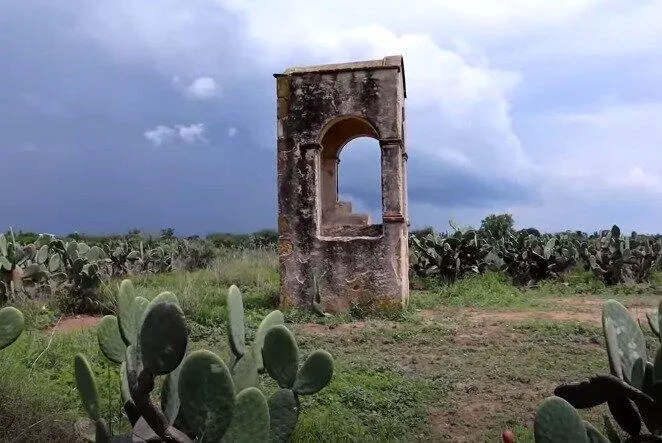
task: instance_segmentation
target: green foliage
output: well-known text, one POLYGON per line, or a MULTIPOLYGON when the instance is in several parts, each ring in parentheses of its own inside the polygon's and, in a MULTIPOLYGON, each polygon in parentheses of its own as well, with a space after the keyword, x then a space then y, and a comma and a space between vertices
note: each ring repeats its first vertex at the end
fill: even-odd
POLYGON ((605 416, 605 429, 609 437, 609 441, 593 427, 585 424, 587 435, 583 441, 579 436, 579 416, 575 408, 582 409, 591 408, 606 403, 613 419, 623 431, 629 435, 632 441, 656 441, 654 437, 662 432, 662 346, 658 346, 653 362, 649 361, 646 354, 646 345, 642 330, 623 305, 611 299, 605 303, 602 313, 602 323, 611 374, 597 375, 584 382, 561 384, 554 389, 554 397, 547 398, 540 407, 536 420, 536 442, 584 441, 589 442, 621 442, 612 420, 605 416), (649 434, 643 432, 642 421, 649 434))
POLYGON ((62 310, 77 313, 108 313, 108 308, 104 303, 100 288, 112 278, 135 274, 164 273, 176 270, 190 271, 208 267, 216 256, 216 251, 211 242, 197 239, 193 240, 176 238, 173 231, 165 230, 162 238, 146 237, 139 233, 103 238, 73 234, 66 238, 58 238, 49 234, 15 236, 10 228, 7 235, 0 234, 0 299, 14 298, 21 292, 32 298, 42 296, 61 295, 62 310), (21 244, 19 239, 33 241, 27 244, 21 244))
POLYGON ((572 405, 562 398, 555 396, 549 396, 540 405, 535 417, 534 426, 535 443, 564 443, 568 442, 585 443, 606 443, 610 442, 589 423, 584 421, 572 405))
POLYGON ((569 231, 553 234, 541 234, 538 230, 531 228, 515 231, 511 214, 491 215, 482 220, 481 229, 458 229, 451 225, 455 232, 448 234, 436 234, 430 230, 414 231, 410 236, 410 278, 415 284, 418 278, 435 278, 447 283, 468 275, 482 273, 489 270, 503 272, 518 286, 530 286, 542 281, 560 277, 572 269, 581 266, 587 271, 592 271, 605 285, 645 283, 650 281, 654 271, 662 269, 662 236, 650 236, 633 233, 628 237, 623 235, 615 224, 611 230, 589 235, 580 231, 569 231))
MULTIPOLYGON (((98 331, 98 341, 104 355, 115 363, 120 363, 120 390, 125 412, 133 428, 133 434, 180 442, 191 442, 194 437, 201 441, 284 441, 292 434, 298 418, 299 396, 314 394, 329 384, 333 374, 333 359, 327 351, 313 351, 299 368, 299 351, 292 334, 283 324, 282 312, 274 310, 262 320, 252 347, 246 344, 244 321, 243 296, 236 286, 231 287, 227 295, 229 321, 228 337, 233 353, 229 367, 220 357, 208 350, 189 351, 189 330, 176 295, 164 291, 147 304, 134 294, 132 282, 125 280, 120 284, 118 297, 119 317, 106 316, 98 331), (259 369, 274 377, 283 390, 276 392, 269 400, 257 387, 258 365, 254 355, 261 355, 264 366, 259 369), (161 391, 160 408, 152 400, 156 377, 165 375, 161 391), (125 349, 124 355, 120 356, 123 345, 125 349)), ((75 360, 77 385, 83 402, 104 440, 111 437, 104 420, 98 413, 94 378, 84 357, 78 354, 75 360)))
POLYGON ((662 262, 662 239, 652 239, 635 233, 628 237, 622 235, 618 226, 614 225, 610 231, 603 232, 599 238, 587 245, 585 254, 593 272, 608 285, 623 283, 628 284, 646 282, 650 280, 653 271, 658 268, 662 262))
POLYGON ((482 273, 486 265, 486 258, 490 249, 487 243, 479 233, 472 229, 457 230, 449 236, 430 234, 422 238, 411 236, 410 266, 412 274, 416 276, 440 278, 445 281, 453 281, 466 275, 482 273))
POLYGON ((97 330, 98 340, 100 349, 106 358, 115 363, 121 363, 124 361, 126 350, 126 345, 122 338, 117 317, 113 315, 105 315, 101 321, 97 330))
POLYGON ((514 284, 527 286, 552 277, 556 277, 567 271, 576 263, 579 258, 578 246, 569 238, 563 235, 539 237, 523 232, 515 233, 511 232, 493 243, 493 248, 490 255, 490 264, 492 269, 502 269, 513 280, 514 284))
POLYGON ((512 214, 490 214, 481 221, 480 230, 489 238, 494 240, 502 238, 513 230, 514 222, 512 214))
POLYGON ((22 312, 14 307, 8 306, 0 309, 0 350, 7 347, 16 341, 23 331, 25 326, 25 321, 22 312))

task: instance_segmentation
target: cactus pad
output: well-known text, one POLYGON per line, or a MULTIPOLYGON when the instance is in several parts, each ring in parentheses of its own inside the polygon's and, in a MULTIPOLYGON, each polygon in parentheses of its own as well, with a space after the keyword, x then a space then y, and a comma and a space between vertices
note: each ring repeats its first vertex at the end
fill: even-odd
POLYGON ((299 411, 297 400, 293 391, 289 389, 280 389, 270 397, 268 402, 270 418, 270 433, 272 441, 279 442, 283 442, 288 441, 290 436, 295 428, 297 423, 299 411))
POLYGON ((145 370, 154 375, 164 375, 176 369, 184 358, 188 341, 188 333, 184 315, 180 307, 174 303, 162 302, 150 307, 146 313, 140 332, 139 339, 140 350, 145 370))
POLYGON ((169 425, 172 425, 177 417, 180 407, 180 402, 178 390, 179 377, 183 363, 183 360, 176 369, 165 376, 161 391, 161 408, 167 420, 169 425))
POLYGON ((293 334, 283 325, 276 325, 269 329, 265 336, 263 349, 262 352, 264 365, 269 375, 276 380, 281 388, 292 388, 296 379, 299 360, 298 348, 293 334))
POLYGON ((129 345, 126 350, 125 362, 126 364, 126 374, 129 387, 132 386, 137 382, 138 376, 142 368, 142 363, 139 357, 137 352, 136 345, 129 345))
POLYGON ((167 291, 163 292, 162 292, 155 297, 150 303, 150 305, 154 305, 162 302, 166 302, 174 304, 178 306, 180 305, 178 299, 174 293, 167 291))
POLYGON ((96 383, 91 369, 87 360, 83 354, 79 353, 74 357, 74 368, 76 385, 81 399, 86 410, 90 418, 97 422, 100 418, 99 404, 96 383))
POLYGON ((188 355, 182 365, 178 386, 180 401, 180 408, 185 420, 197 435, 204 435, 206 441, 220 441, 230 425, 235 405, 235 390, 231 375, 223 360, 212 352, 205 350, 197 350, 188 355))
POLYGON ((637 410, 631 401, 626 397, 614 397, 607 402, 608 409, 612 416, 621 428, 627 433, 632 436, 638 435, 641 430, 641 418, 637 410))
POLYGON ((251 352, 248 352, 237 361, 232 371, 234 381, 237 392, 240 392, 249 387, 257 386, 258 372, 257 366, 251 352))
POLYGON ((120 388, 121 398, 123 403, 129 401, 133 402, 131 391, 129 384, 127 372, 127 368, 126 361, 122 361, 120 369, 120 388))
POLYGON ((258 371, 262 371, 264 367, 262 356, 262 350, 264 342, 264 338, 267 332, 272 326, 284 324, 284 314, 279 310, 274 310, 264 317, 257 330, 254 341, 251 347, 258 371))
POLYGON ((124 279, 120 285, 118 293, 118 319, 120 327, 120 331, 127 345, 134 344, 135 340, 131 341, 135 336, 133 328, 133 322, 131 312, 132 305, 135 299, 135 295, 132 282, 128 279, 124 279))
POLYGON ((298 395, 307 395, 316 393, 325 387, 330 381, 332 377, 334 368, 333 359, 330 353, 324 350, 316 350, 306 359, 297 374, 295 383, 293 389, 298 395))
POLYGON ((646 352, 645 339, 640 327, 622 304, 615 300, 611 299, 604 304, 602 318, 603 328, 610 358, 610 362, 615 366, 620 364, 623 372, 623 378, 634 386, 640 389, 644 376, 644 364, 635 364, 638 359, 646 360, 646 352), (613 332, 607 330, 613 326, 613 332), (612 362, 611 358, 618 359, 612 362))
POLYGON ((97 421, 96 420, 95 439, 95 443, 109 443, 111 436, 110 431, 107 422, 102 418, 97 421))
POLYGON ((536 443, 563 443, 568 442, 585 443, 589 443, 587 432, 582 419, 577 411, 566 401, 560 397, 552 396, 546 398, 541 404, 536 414, 534 422, 534 434, 536 443))
POLYGON ((100 349, 106 358, 116 363, 121 363, 124 361, 126 350, 126 346, 121 336, 117 317, 113 315, 106 315, 103 318, 97 330, 97 336, 100 349))
POLYGON ((228 322, 227 325, 229 342, 232 351, 238 358, 244 355, 246 351, 245 338, 244 313, 242 294, 236 285, 232 285, 229 289, 227 296, 228 322))
POLYGON ((646 313, 647 320, 650 327, 652 331, 656 336, 660 337, 660 331, 659 327, 660 321, 658 311, 650 311, 646 313))
POLYGON ((589 443, 610 443, 610 441, 603 435, 590 423, 584 420, 583 422, 585 427, 588 440, 589 443))
POLYGON ((48 258, 48 246, 46 245, 42 245, 38 250, 35 257, 35 261, 40 264, 44 264, 48 258))
POLYGON ((126 336, 131 344, 138 344, 138 337, 142 324, 144 316, 150 301, 143 297, 139 296, 133 300, 131 305, 128 323, 125 330, 130 335, 126 336))
POLYGON ((57 253, 54 254, 49 257, 48 262, 48 268, 50 272, 56 272, 60 267, 61 262, 60 255, 57 253))
POLYGON ((249 387, 240 391, 236 398, 236 404, 231 424, 222 441, 226 442, 249 443, 269 442, 270 420, 269 409, 266 398, 258 388, 254 387, 249 387))
POLYGON ((0 309, 0 349, 3 349, 12 344, 22 333, 25 325, 24 317, 21 311, 14 307, 8 306, 0 309))

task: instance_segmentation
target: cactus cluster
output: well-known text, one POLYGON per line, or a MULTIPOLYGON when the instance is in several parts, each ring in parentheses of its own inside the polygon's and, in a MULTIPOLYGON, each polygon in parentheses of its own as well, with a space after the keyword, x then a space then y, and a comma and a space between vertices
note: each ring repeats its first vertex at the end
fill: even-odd
POLYGON ((489 261, 490 268, 502 270, 513 279, 514 283, 518 285, 529 285, 542 280, 558 276, 577 263, 579 256, 578 244, 570 237, 566 235, 544 236, 538 236, 525 232, 514 233, 510 232, 494 242, 489 261))
POLYGON ((658 268, 662 263, 662 239, 652 240, 647 237, 638 235, 634 232, 629 236, 623 236, 618 226, 614 225, 611 230, 603 232, 599 238, 593 243, 588 245, 585 253, 592 271, 607 284, 632 283, 648 281, 654 269, 658 268))
POLYGON ((10 294, 14 294, 20 289, 26 287, 30 288, 40 284, 48 277, 48 273, 47 262, 49 258, 47 245, 43 243, 41 237, 37 243, 24 246, 20 245, 16 240, 11 229, 9 242, 4 234, 0 234, 0 297, 6 300, 10 294))
POLYGON ((442 235, 431 232, 419 235, 412 234, 410 238, 410 259, 412 276, 437 277, 443 280, 451 281, 463 275, 482 272, 486 270, 501 271, 508 275, 517 286, 525 286, 534 284, 542 280, 556 277, 579 265, 583 265, 584 269, 592 272, 607 285, 648 282, 654 270, 662 270, 662 236, 638 235, 635 231, 629 236, 622 235, 618 226, 614 225, 611 229, 589 235, 579 231, 554 234, 542 234, 534 229, 515 230, 511 228, 502 230, 498 236, 487 230, 461 229, 453 227, 455 233, 442 235))
POLYGON ((486 257, 490 250, 485 240, 474 229, 457 229, 452 235, 446 236, 430 233, 420 239, 415 236, 411 236, 410 264, 412 274, 423 277, 438 277, 446 281, 453 281, 465 275, 482 273, 486 264, 486 257))
MULTIPOLYGON (((578 441, 608 441, 613 443, 621 441, 617 427, 630 436, 628 441, 657 441, 662 433, 662 346, 658 347, 653 361, 648 361, 645 340, 640 324, 634 320, 625 307, 616 300, 608 300, 603 307, 602 316, 603 333, 605 337, 610 370, 610 374, 597 375, 586 381, 558 385, 554 391, 554 396, 544 401, 535 424, 542 430, 536 432, 536 441, 545 442, 578 441), (579 427, 576 420, 578 416, 574 408, 583 409, 594 407, 606 403, 612 417, 605 416, 605 429, 608 435, 608 440, 594 429, 590 430, 589 440, 575 440, 579 427)), ((654 332, 659 338, 659 313, 649 313, 648 320, 654 332)))
POLYGON ((77 234, 69 239, 61 239, 49 234, 41 234, 30 237, 31 243, 20 245, 10 228, 7 235, 0 233, 0 302, 20 292, 32 298, 42 295, 65 294, 70 297, 63 299, 66 303, 65 309, 75 312, 99 312, 103 310, 99 302, 99 285, 113 277, 150 273, 163 273, 178 269, 189 271, 207 266, 214 259, 214 251, 211 242, 173 238, 157 239, 132 236, 122 239, 104 239, 93 244, 84 243, 77 234))
MULTIPOLYGON (((135 295, 131 281, 125 279, 120 285, 118 297, 118 316, 108 315, 104 317, 97 331, 99 346, 105 358, 120 365, 121 390, 125 413, 132 426, 132 437, 148 441, 171 441, 182 442, 199 441, 250 442, 285 441, 290 437, 297 423, 299 411, 299 396, 313 394, 324 388, 331 380, 333 373, 333 358, 324 350, 315 351, 300 365, 299 351, 294 337, 284 324, 283 313, 274 310, 263 319, 250 346, 246 344, 242 293, 233 285, 228 292, 228 338, 232 354, 229 366, 217 355, 207 350, 190 351, 186 321, 176 296, 170 292, 163 292, 151 301, 135 295), (257 386, 260 373, 266 373, 278 383, 279 389, 267 399, 257 386), (160 392, 160 405, 156 405, 151 397, 158 376, 164 376, 160 392)), ((98 441, 112 441, 105 420, 100 417, 95 383, 85 356, 78 354, 74 363, 78 390, 90 418, 96 422, 98 441)))

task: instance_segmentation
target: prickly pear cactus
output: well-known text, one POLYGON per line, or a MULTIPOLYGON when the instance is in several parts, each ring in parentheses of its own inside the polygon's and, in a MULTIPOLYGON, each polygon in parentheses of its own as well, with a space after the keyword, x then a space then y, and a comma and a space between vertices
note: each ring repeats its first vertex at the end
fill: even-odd
POLYGON ((264 339, 263 356, 264 364, 268 374, 275 380, 276 380, 281 388, 292 388, 296 380, 299 361, 299 354, 297 345, 293 335, 284 325, 278 325, 269 329, 264 339))
POLYGON ((84 406, 90 418, 96 422, 101 418, 100 413, 98 396, 98 392, 95 379, 89 364, 84 355, 79 353, 74 357, 74 369, 76 384, 80 396, 84 406))
POLYGON ((282 312, 278 310, 275 310, 271 312, 263 319, 258 327, 252 347, 253 355, 257 365, 258 371, 264 371, 264 366, 262 356, 262 349, 264 345, 264 338, 267 332, 271 327, 284 324, 284 317, 282 312))
MULTIPOLYGON (((185 319, 176 296, 164 291, 151 301, 135 296, 131 282, 125 279, 120 285, 118 299, 118 316, 105 316, 98 330, 99 347, 108 359, 120 364, 120 389, 125 412, 133 427, 133 437, 190 443, 191 439, 182 431, 195 436, 196 441, 250 442, 287 441, 297 424, 299 409, 299 395, 311 395, 324 388, 331 380, 333 373, 333 359, 327 351, 316 350, 299 366, 299 351, 293 335, 284 325, 284 317, 280 311, 273 311, 263 319, 258 328, 252 346, 246 345, 242 294, 235 285, 228 292, 229 319, 228 336, 232 351, 230 368, 214 353, 204 350, 188 353, 188 331, 185 319), (282 388, 267 399, 257 387, 258 371, 268 372, 282 388), (160 392, 160 409, 150 398, 157 375, 165 375, 160 392)), ((80 354, 75 360, 79 390, 90 415, 96 420, 100 438, 105 441, 106 426, 97 413, 96 386, 86 360, 80 354)))
POLYGON ((604 304, 602 315, 602 322, 605 335, 612 374, 623 378, 638 389, 642 388, 645 372, 645 362, 647 361, 645 340, 642 330, 623 305, 616 300, 610 299, 604 304))
POLYGON ((139 335, 139 343, 144 369, 153 375, 164 375, 174 371, 181 362, 185 354, 188 341, 188 334, 184 314, 177 304, 163 301, 152 305, 147 311, 139 335))
POLYGON ((318 392, 326 386, 331 381, 333 374, 333 359, 330 353, 324 350, 317 350, 310 354, 297 373, 293 389, 298 395, 310 395, 318 392))
POLYGON ((246 352, 243 302, 241 293, 237 286, 232 285, 228 291, 227 302, 228 316, 227 331, 231 349, 237 359, 240 359, 246 352))
POLYGON ((266 399, 260 390, 255 387, 249 387, 240 391, 236 398, 235 408, 230 426, 221 441, 223 442, 244 443, 268 443, 270 435, 270 420, 269 407, 266 399))
POLYGON ((266 371, 279 385, 281 389, 274 394, 269 400, 271 423, 272 440, 279 441, 287 441, 294 430, 298 419, 299 402, 298 397, 302 395, 309 395, 321 391, 330 381, 333 374, 333 359, 327 351, 321 350, 315 350, 304 362, 299 369, 299 350, 293 335, 283 324, 270 327, 265 336, 263 350, 263 360, 266 371))
POLYGON ((545 398, 539 407, 534 422, 534 437, 536 443, 590 443, 586 428, 578 412, 565 400, 559 397, 553 396, 545 398))
POLYGON ((120 364, 124 361, 126 349, 126 345, 122 338, 117 317, 113 315, 107 315, 103 317, 101 322, 98 327, 97 332, 98 343, 101 350, 105 357, 112 362, 120 364))
POLYGON ((25 324, 24 317, 21 311, 14 307, 8 306, 0 309, 0 349, 4 349, 18 339, 24 329, 25 324))
POLYGON ((271 396, 268 401, 270 416, 270 432, 272 441, 281 442, 288 441, 297 424, 299 412, 299 405, 298 400, 294 392, 289 389, 280 389, 271 396))
POLYGON ((184 361, 179 378, 178 387, 181 404, 180 408, 187 422, 193 429, 198 436, 204 436, 204 441, 220 441, 230 426, 232 420, 236 402, 234 384, 229 370, 221 358, 212 352, 205 350, 197 350, 188 355, 184 361))

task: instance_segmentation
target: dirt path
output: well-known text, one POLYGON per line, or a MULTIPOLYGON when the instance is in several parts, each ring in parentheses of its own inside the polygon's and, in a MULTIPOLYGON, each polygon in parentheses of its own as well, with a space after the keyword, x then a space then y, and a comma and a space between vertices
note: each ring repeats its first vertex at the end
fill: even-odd
MULTIPOLYGON (((385 368, 410 380, 434 380, 433 386, 442 386, 431 399, 424 400, 427 413, 425 418, 430 429, 425 441, 449 441, 456 442, 497 441, 502 431, 520 426, 519 433, 530 432, 536 407, 560 383, 567 380, 581 380, 591 374, 606 371, 606 356, 600 333, 602 308, 606 299, 593 296, 576 296, 564 298, 550 297, 537 307, 492 310, 476 308, 442 306, 438 308, 418 311, 415 316, 421 321, 403 322, 368 320, 336 325, 304 324, 293 325, 296 335, 311 341, 308 345, 333 350, 334 358, 344 362, 346 368, 385 368), (549 327, 548 323, 578 323, 587 327, 549 327), (542 320, 547 322, 537 323, 531 320, 542 320)), ((633 316, 646 323, 645 311, 656 307, 658 301, 651 297, 626 297, 622 302, 633 316)), ((586 413, 591 422, 598 423, 602 409, 596 408, 586 413)))
POLYGON ((55 324, 45 329, 45 332, 49 333, 63 331, 68 332, 93 327, 99 324, 102 318, 98 316, 84 315, 77 315, 70 317, 63 317, 55 324))
MULTIPOLYGON (((474 323, 491 323, 518 322, 539 319, 557 321, 575 321, 600 326, 602 309, 606 299, 591 297, 573 297, 569 298, 555 298, 549 300, 549 304, 545 310, 520 310, 488 310, 476 308, 466 308, 452 309, 444 308, 420 311, 419 316, 424 320, 437 320, 441 317, 447 318, 450 312, 454 316, 458 316, 474 323)), ((656 308, 657 301, 643 298, 623 302, 633 316, 645 323, 647 311, 656 308)))

